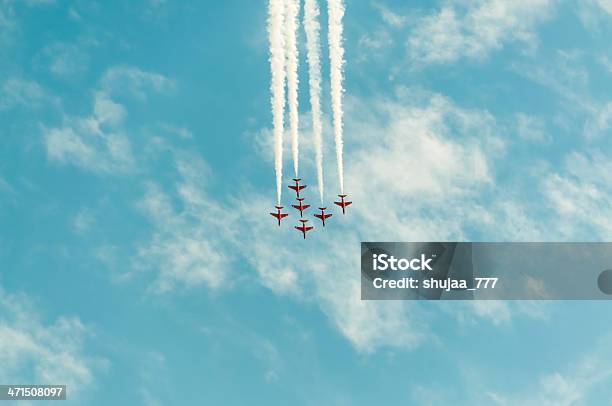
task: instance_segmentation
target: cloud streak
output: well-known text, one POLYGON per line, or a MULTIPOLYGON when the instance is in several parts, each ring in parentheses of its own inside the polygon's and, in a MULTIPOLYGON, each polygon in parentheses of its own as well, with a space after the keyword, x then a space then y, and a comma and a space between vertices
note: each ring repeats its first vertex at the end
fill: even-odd
POLYGON ((329 45, 331 98, 332 106, 334 135, 336 150, 336 156, 338 176, 340 192, 344 194, 344 174, 343 151, 343 108, 342 104, 343 86, 344 51, 343 44, 343 26, 342 21, 345 10, 342 0, 328 0, 328 31, 329 45))
POLYGON ((285 88, 285 41, 283 33, 283 28, 285 21, 285 9, 283 0, 270 0, 268 7, 268 31, 271 74, 271 94, 272 92, 271 102, 273 117, 274 149, 274 164, 276 177, 277 205, 281 205, 282 187, 283 151, 284 116, 285 98, 284 90, 285 88))
POLYGON ((317 0, 305 0, 304 9, 304 26, 306 34, 307 46, 307 56, 309 72, 309 86, 311 110, 313 139, 315 152, 315 160, 318 186, 321 203, 323 203, 324 195, 323 160, 322 131, 321 108, 321 77, 320 44, 320 24, 318 20, 320 13, 317 0))
POLYGON ((285 0, 286 9, 285 28, 285 39, 286 53, 287 93, 289 112, 289 129, 291 141, 291 145, 295 176, 298 177, 299 163, 299 124, 298 101, 298 87, 299 83, 298 76, 299 54, 297 44, 297 34, 299 25, 298 16, 300 9, 300 5, 298 0, 285 0))

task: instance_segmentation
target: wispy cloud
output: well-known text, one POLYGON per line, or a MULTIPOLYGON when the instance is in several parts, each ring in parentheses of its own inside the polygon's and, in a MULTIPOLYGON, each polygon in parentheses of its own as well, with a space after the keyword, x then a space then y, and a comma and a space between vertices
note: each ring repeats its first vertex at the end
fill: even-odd
POLYGON ((373 7, 378 10, 384 22, 389 25, 396 28, 400 28, 407 24, 408 20, 408 17, 394 11, 390 8, 383 4, 379 2, 374 2, 373 7))
POLYGON ((60 103, 59 98, 55 97, 48 91, 36 82, 19 78, 9 78, 0 86, 0 111, 18 107, 28 109, 38 109, 44 106, 49 106, 59 107, 60 103))
POLYGON ((535 60, 528 64, 513 64, 512 69, 518 74, 538 84, 551 91, 557 99, 555 103, 560 105, 564 112, 557 114, 556 121, 559 126, 583 136, 590 141, 595 140, 610 132, 612 128, 612 102, 605 96, 598 96, 592 91, 593 79, 591 78, 593 69, 589 62, 595 61, 606 67, 606 58, 601 57, 593 58, 582 50, 556 50, 550 58, 535 60))
POLYGON ((161 92, 171 91, 174 85, 172 81, 161 75, 143 71, 137 68, 121 66, 109 69, 101 79, 99 87, 94 93, 92 111, 89 116, 81 117, 65 116, 63 126, 55 128, 43 128, 43 134, 49 160, 65 164, 72 164, 97 173, 109 173, 126 172, 133 168, 134 160, 131 143, 126 134, 128 132, 124 124, 127 117, 127 107, 115 100, 120 97, 135 98, 141 101, 145 100, 150 91, 161 92))
POLYGON ((545 122, 543 118, 523 113, 516 113, 517 131, 518 136, 526 140, 541 143, 548 143, 552 141, 550 134, 547 131, 545 122))
POLYGON ((482 59, 492 51, 501 49, 507 43, 519 41, 532 47, 537 45, 536 26, 549 17, 556 2, 552 0, 516 0, 512 1, 496 0, 479 0, 477 1, 459 1, 447 2, 435 13, 424 17, 415 26, 408 41, 408 47, 411 58, 419 64, 435 64, 453 62, 461 58, 482 59))
POLYGON ((141 365, 140 372, 141 387, 139 391, 144 406, 161 406, 166 404, 162 399, 167 396, 169 387, 168 382, 168 375, 166 358, 162 352, 152 351, 145 354, 139 364, 141 365))
POLYGON ((107 133, 100 128, 100 122, 94 117, 83 119, 68 119, 62 128, 44 128, 44 137, 48 159, 63 164, 72 164, 87 170, 99 173, 109 173, 124 172, 130 168, 133 160, 130 143, 125 135, 118 133, 107 133))
POLYGON ((55 0, 4 0, 0 2, 0 55, 4 55, 4 51, 17 43, 21 33, 21 27, 22 23, 20 20, 19 6, 25 5, 27 7, 47 6, 55 3, 55 0))
POLYGON ((86 208, 82 208, 74 217, 72 221, 72 225, 74 230, 77 234, 83 234, 90 230, 96 221, 96 217, 91 210, 86 208))
POLYGON ((15 35, 18 29, 17 19, 14 12, 12 4, 9 2, 2 2, 0 5, 0 44, 3 49, 12 44, 15 35))
MULTIPOLYGON (((462 381, 460 385, 443 385, 438 382, 416 385, 411 388, 412 397, 415 403, 422 406, 455 403, 460 399, 459 404, 508 406, 512 405, 541 406, 571 406, 587 404, 605 404, 610 398, 610 383, 612 379, 612 356, 608 343, 611 334, 604 334, 603 336, 592 341, 593 345, 585 351, 578 351, 568 362, 563 360, 557 370, 541 369, 542 372, 531 375, 526 379, 513 383, 506 373, 501 372, 496 381, 489 369, 484 370, 472 359, 456 363, 465 365, 459 367, 462 381)), ((565 360, 569 357, 560 357, 565 360)))
POLYGON ((89 68, 90 58, 88 50, 95 42, 86 40, 81 40, 74 43, 58 41, 45 46, 34 59, 34 64, 40 69, 48 70, 52 75, 63 78, 69 79, 82 74, 89 68))
POLYGON ((609 389, 612 378, 612 356, 609 344, 610 334, 596 340, 593 348, 583 354, 582 358, 567 366, 564 370, 552 372, 542 375, 533 385, 518 392, 506 394, 492 391, 487 393, 488 399, 481 404, 490 404, 491 400, 496 405, 512 405, 519 404, 529 406, 534 405, 567 406, 583 404, 602 404, 594 399, 609 399, 612 394, 609 389))
POLYGON ((66 384, 70 389, 72 397, 77 397, 95 384, 95 373, 109 364, 104 359, 90 357, 84 351, 84 342, 90 331, 77 317, 61 317, 51 324, 45 324, 40 318, 37 311, 26 296, 9 294, 0 289, 0 358, 0 379, 4 382, 35 382, 41 384, 66 384))
POLYGON ((231 329, 206 326, 199 329, 208 339, 220 344, 219 348, 223 348, 225 351, 244 350, 261 364, 262 368, 262 377, 264 382, 271 383, 280 380, 285 369, 285 362, 284 357, 278 347, 272 340, 249 328, 230 319, 229 322, 231 329))
POLYGON ((584 153, 574 152, 567 156, 564 171, 557 173, 552 173, 543 180, 544 191, 549 203, 558 216, 558 226, 565 238, 571 239, 600 240, 607 240, 612 230, 612 190, 610 186, 612 182, 612 164, 608 158, 600 152, 584 153))
POLYGON ((604 27, 612 14, 612 2, 609 0, 584 0, 576 3, 577 11, 582 22, 585 27, 595 34, 602 34, 602 27, 604 27))
POLYGON ((118 96, 123 96, 134 97, 144 101, 150 92, 165 93, 171 92, 175 89, 176 85, 174 81, 160 74, 151 72, 144 71, 138 68, 129 66, 118 66, 109 69, 103 76, 100 82, 100 89, 111 97, 118 96))
POLYGON ((151 241, 143 243, 139 248, 135 263, 136 270, 154 270, 157 275, 151 289, 159 294, 183 287, 191 288, 204 285, 212 289, 220 289, 230 281, 232 256, 220 244, 232 240, 232 215, 218 206, 218 203, 206 196, 200 186, 207 171, 203 162, 196 157, 190 155, 179 157, 178 168, 180 178, 171 196, 154 183, 149 184, 145 195, 139 204, 140 209, 152 222, 155 228, 151 241), (175 208, 171 201, 176 198, 180 199, 182 209, 175 208))

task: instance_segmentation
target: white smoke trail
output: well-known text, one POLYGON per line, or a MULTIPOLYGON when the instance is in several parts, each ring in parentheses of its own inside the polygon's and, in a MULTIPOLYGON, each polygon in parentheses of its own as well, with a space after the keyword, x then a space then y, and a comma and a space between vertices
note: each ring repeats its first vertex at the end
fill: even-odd
POLYGON ((324 193, 323 164, 322 166, 323 157, 321 136, 322 130, 320 98, 321 88, 320 44, 320 25, 318 20, 320 12, 317 0, 305 0, 304 11, 304 27, 306 32, 307 48, 307 57, 309 68, 309 76, 310 98, 312 114, 312 124, 314 139, 318 187, 320 194, 321 203, 323 203, 324 193))
POLYGON ((286 0, 285 33, 285 37, 287 68, 287 89, 288 95, 290 130, 292 154, 294 166, 295 176, 298 177, 299 141, 298 126, 299 126, 298 103, 298 65, 299 57, 297 43, 298 16, 300 7, 299 0, 286 0))
POLYGON ((341 193, 344 193, 343 156, 343 111, 342 104, 344 51, 342 42, 343 28, 342 21, 344 14, 344 6, 342 0, 328 0, 328 29, 329 43, 330 65, 330 79, 333 119, 333 123, 335 138, 338 173, 341 193))
POLYGON ((277 204, 280 205, 282 189, 283 142, 284 123, 285 89, 285 43, 283 33, 285 6, 284 0, 270 0, 268 10, 268 31, 270 47, 271 85, 271 101, 273 116, 274 148, 275 168, 277 188, 277 204))

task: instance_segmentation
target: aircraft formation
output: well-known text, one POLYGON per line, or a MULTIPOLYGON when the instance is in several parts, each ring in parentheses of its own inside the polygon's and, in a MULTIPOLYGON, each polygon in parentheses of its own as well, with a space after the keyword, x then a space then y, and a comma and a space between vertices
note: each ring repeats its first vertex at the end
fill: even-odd
MULTIPOLYGON (((309 220, 304 218, 305 216, 305 212, 310 206, 309 204, 305 204, 305 199, 300 192, 308 186, 299 184, 303 180, 299 178, 294 178, 293 181, 296 184, 287 186, 296 192, 296 203, 291 206, 299 212, 299 224, 294 228, 302 233, 304 239, 306 239, 308 232, 314 229, 314 226, 309 225, 309 220)), ((342 209, 342 215, 346 214, 346 208, 353 202, 345 200, 348 195, 341 194, 337 196, 341 199, 333 203, 342 209)), ((327 218, 328 219, 334 215, 330 213, 326 213, 327 207, 319 207, 320 213, 312 215, 317 218, 322 222, 322 226, 325 227, 327 218)), ((288 217, 289 213, 283 213, 282 211, 284 207, 277 205, 276 207, 276 213, 270 213, 270 215, 276 218, 280 228, 282 219, 288 217)))
POLYGON ((299 87, 300 42, 299 38, 300 24, 304 29, 306 42, 305 46, 309 77, 308 84, 310 100, 316 181, 321 205, 313 216, 325 227, 332 217, 324 203, 323 144, 322 83, 321 22, 323 15, 327 17, 327 38, 329 62, 329 102, 331 109, 331 119, 338 177, 339 200, 333 203, 342 209, 342 214, 346 214, 346 209, 352 202, 346 200, 347 196, 344 191, 343 132, 343 86, 344 74, 343 19, 345 11, 344 0, 268 0, 268 12, 267 27, 269 43, 270 78, 272 125, 272 141, 270 146, 273 150, 276 185, 276 212, 269 213, 277 220, 279 228, 283 219, 289 217, 289 213, 284 213, 282 204, 285 125, 285 110, 287 110, 288 126, 287 130, 291 143, 291 155, 293 162, 293 183, 287 186, 296 193, 295 202, 290 206, 297 211, 298 223, 294 228, 302 233, 304 239, 314 227, 306 214, 311 205, 307 204, 303 192, 307 186, 301 183, 302 179, 299 174, 300 118, 299 99, 298 95, 299 87), (324 2, 327 6, 327 13, 320 13, 320 6, 324 2), (299 22, 303 3, 303 25, 299 22))

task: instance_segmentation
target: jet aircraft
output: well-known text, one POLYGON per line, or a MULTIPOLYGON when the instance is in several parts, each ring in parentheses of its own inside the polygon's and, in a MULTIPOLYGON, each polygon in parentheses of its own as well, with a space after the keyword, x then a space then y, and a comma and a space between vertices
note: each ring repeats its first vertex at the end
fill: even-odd
POLYGON ((292 180, 295 182, 295 185, 289 185, 288 187, 296 192, 297 198, 300 198, 300 191, 307 187, 307 185, 300 185, 301 179, 297 178, 292 180))
POLYGON ((332 217, 332 214, 325 214, 325 212, 326 208, 324 206, 323 208, 319 208, 320 211, 321 209, 321 214, 314 214, 314 217, 319 218, 322 222, 323 227, 325 227, 325 223, 326 219, 332 217))
POLYGON ((277 213, 269 213, 278 220, 278 225, 280 228, 281 224, 281 220, 289 215, 286 213, 281 213, 281 211, 283 208, 283 206, 275 206, 276 210, 277 208, 277 213))
POLYGON ((351 204, 353 203, 349 201, 345 201, 345 197, 346 199, 347 195, 337 195, 340 197, 341 201, 339 202, 334 202, 334 203, 342 208, 343 216, 345 213, 345 208, 351 204))
POLYGON ((303 217, 303 211, 310 207, 310 205, 305 205, 303 204, 304 198, 297 198, 296 200, 300 203, 297 205, 292 205, 292 207, 300 211, 300 217, 303 217))
POLYGON ((300 226, 295 226, 295 230, 296 229, 303 233, 303 238, 306 239, 306 233, 314 228, 315 227, 305 225, 310 220, 306 220, 300 219, 302 220, 298 220, 303 224, 300 226))

